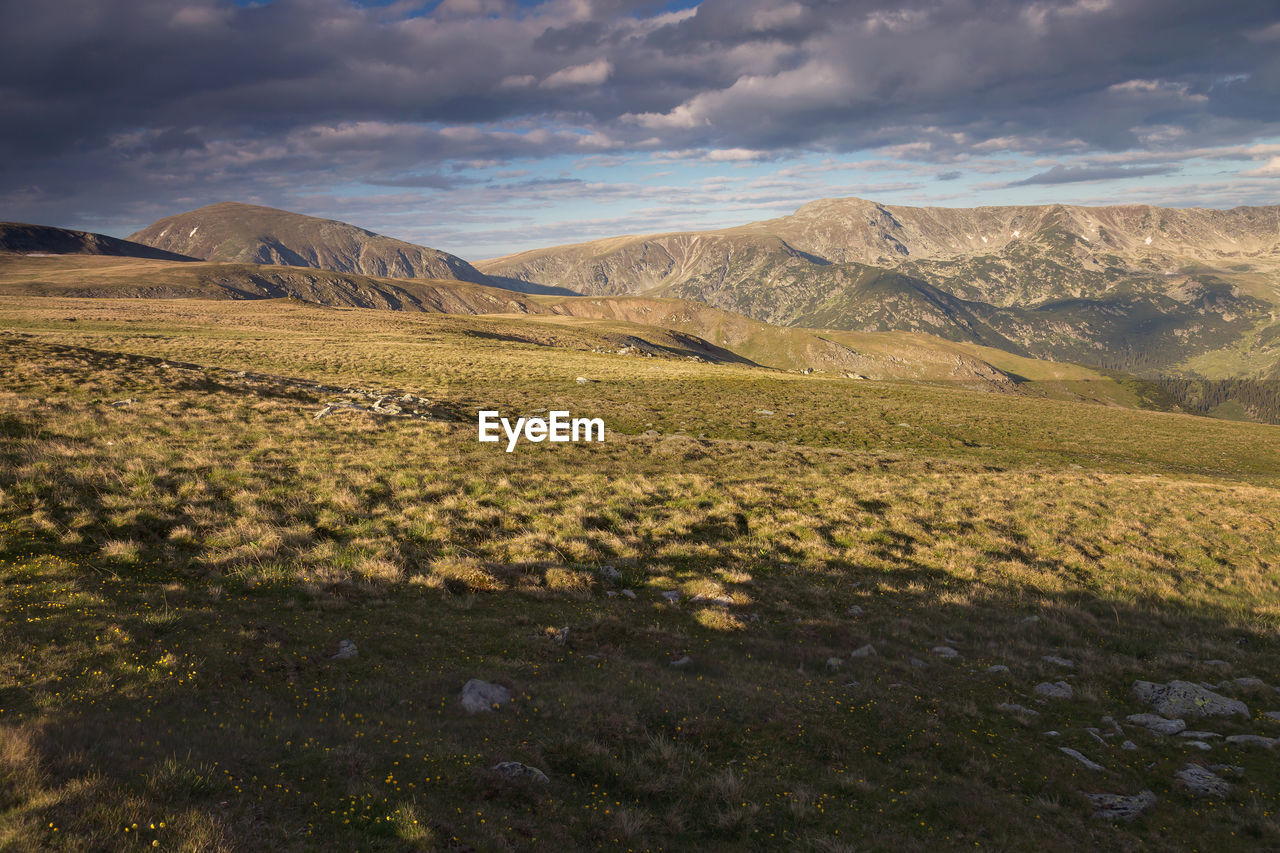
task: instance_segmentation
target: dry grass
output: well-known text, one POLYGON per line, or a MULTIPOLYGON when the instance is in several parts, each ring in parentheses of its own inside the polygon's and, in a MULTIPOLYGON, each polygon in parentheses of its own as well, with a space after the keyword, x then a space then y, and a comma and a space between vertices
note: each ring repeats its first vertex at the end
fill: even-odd
MULTIPOLYGON (((1210 680, 1247 675, 1280 682, 1280 504, 1277 429, 896 383, 845 383, 674 360, 634 359, 466 334, 529 332, 516 321, 401 316, 273 304, 47 302, 0 307, 15 334, 0 335, 0 591, 0 846, 18 849, 160 846, 199 849, 793 848, 818 850, 1054 847, 1243 849, 1280 845, 1276 814, 1280 776, 1268 754, 1217 747, 1205 757, 1131 728, 1137 753, 1095 743, 1083 728, 1139 711, 1127 691, 1133 678, 1210 680), (605 418, 611 434, 604 445, 522 447, 511 455, 474 441, 473 411, 483 405, 524 413, 558 406, 605 418), (426 395, 442 405, 437 419, 312 416, 328 395, 231 375, 244 370, 426 395), (1247 773, 1228 802, 1197 803, 1172 786, 1172 773, 1188 760, 1238 763, 1247 773), (1148 787, 1162 800, 1147 819, 1117 827, 1092 821, 1080 791, 1135 792, 1148 787), (472 676, 507 684, 516 698, 497 714, 466 717, 455 697, 472 676), (485 769, 502 760, 526 761, 551 775, 548 786, 511 784, 485 769), (1073 700, 1037 704, 1031 686, 1071 674, 1073 700), (1076 747, 1109 767, 1095 778, 1055 749, 1076 747), (1038 709, 1025 723, 993 709, 1004 701, 1038 709), (331 661, 340 638, 356 642, 359 658, 331 661), (963 657, 942 662, 928 651, 944 643, 963 657), (1069 672, 1041 660, 1050 653, 1075 660, 1069 672), (876 658, 848 656, 871 642, 876 658)), ((1258 720, 1216 725, 1225 734, 1277 726, 1258 720)), ((1242 696, 1264 712, 1268 693, 1242 696)))

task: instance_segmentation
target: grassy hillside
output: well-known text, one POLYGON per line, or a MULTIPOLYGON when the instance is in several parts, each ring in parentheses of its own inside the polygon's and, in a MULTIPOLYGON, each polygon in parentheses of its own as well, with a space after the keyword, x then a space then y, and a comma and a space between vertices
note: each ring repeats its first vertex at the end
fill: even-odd
POLYGON ((536 320, 325 308, 288 301, 4 299, 0 305, 0 807, 0 849, 587 849, 1264 849, 1280 845, 1280 771, 1268 749, 1154 734, 1125 718, 1148 709, 1130 692, 1134 681, 1257 679, 1219 688, 1246 701, 1250 716, 1188 721, 1220 735, 1279 735, 1280 639, 1280 432, 1274 427, 912 383, 849 380, 600 351, 602 330, 536 320), (475 441, 478 408, 525 414, 563 407, 607 422, 604 444, 520 446, 513 454, 475 441), (1087 794, 1146 791, 1157 801, 1134 823, 1096 819, 1087 794), (505 685, 513 698, 493 713, 466 714, 458 694, 472 677, 505 685), (1174 781, 1188 764, 1219 767, 1231 790, 1205 800, 1174 781), (509 760, 544 770, 548 782, 510 780, 492 768, 509 760), (1041 697, 1034 686, 1061 680, 1073 689, 1066 700, 1041 697), (1065 746, 1102 765, 1095 771, 1060 750, 1065 746), (359 653, 335 658, 344 639, 359 653))

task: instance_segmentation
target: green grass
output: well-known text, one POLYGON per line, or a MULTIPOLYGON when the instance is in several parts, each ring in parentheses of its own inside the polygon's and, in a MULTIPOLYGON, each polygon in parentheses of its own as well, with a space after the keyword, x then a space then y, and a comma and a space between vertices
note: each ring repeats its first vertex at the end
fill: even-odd
MULTIPOLYGON (((1128 692, 1134 678, 1208 680, 1247 675, 1279 682, 1280 432, 1274 427, 908 383, 842 381, 685 360, 597 354, 595 332, 556 326, 553 346, 535 321, 326 310, 286 303, 50 301, 0 303, 0 643, 0 849, 501 849, 924 850, 968 848, 1259 849, 1280 845, 1275 755, 1216 745, 1210 754, 1130 728, 1137 752, 1098 744, 1082 729, 1141 710, 1128 692), (600 445, 500 448, 475 442, 476 408, 523 412, 560 407, 606 420, 610 440, 600 445), (423 420, 344 412, 312 418, 333 393, 239 376, 238 370, 428 396, 438 416, 423 420), (1186 761, 1237 763, 1246 774, 1226 801, 1195 801, 1171 782, 1186 761), (1133 825, 1094 822, 1082 792, 1134 793, 1147 787, 1161 802, 1133 825), (457 693, 472 676, 509 685, 516 698, 496 714, 464 715, 457 693), (1036 705, 1032 685, 1064 675, 1044 654, 1074 658, 1075 699, 1036 705), (505 759, 536 765, 552 778, 546 787, 508 783, 486 769, 505 759), (599 566, 615 566, 639 598, 610 597, 599 566), (1095 775, 1057 751, 1075 747, 1109 768, 1095 775), (994 709, 1014 701, 1041 711, 1029 724, 994 709), (360 647, 356 660, 330 660, 342 638, 360 647), (945 642, 963 653, 950 663, 928 653, 945 642), (880 655, 856 660, 848 652, 870 641, 880 655), (730 607, 694 602, 694 595, 731 598, 730 607)), ((1196 724, 1217 731, 1280 734, 1280 724, 1259 720, 1196 724)), ((1256 713, 1280 707, 1272 693, 1242 696, 1256 713)))

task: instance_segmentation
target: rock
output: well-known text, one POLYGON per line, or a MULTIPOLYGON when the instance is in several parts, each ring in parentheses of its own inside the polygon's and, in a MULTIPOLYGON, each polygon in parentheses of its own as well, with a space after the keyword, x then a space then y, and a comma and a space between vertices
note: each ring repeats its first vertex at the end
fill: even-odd
POLYGON ((464 686, 461 693, 461 703, 464 710, 471 714, 493 711, 510 701, 511 695, 508 689, 499 685, 472 678, 464 686))
POLYGON ((1024 617, 1021 621, 1024 623, 1035 623, 1040 621, 1040 617, 1037 615, 1029 615, 1031 616, 1024 617))
POLYGON ((327 405, 317 412, 313 417, 313 419, 320 419, 326 417, 336 411, 333 405, 327 405))
POLYGON ((1202 660, 1203 665, 1219 667, 1229 667, 1230 663, 1224 660, 1218 659, 1202 660))
POLYGON ((1142 726, 1158 734, 1167 735, 1174 735, 1178 734, 1186 729, 1186 723, 1180 719, 1170 720, 1155 714, 1133 714, 1126 718, 1129 723, 1142 726))
POLYGON ((1107 741, 1106 741, 1098 728, 1092 727, 1086 727, 1084 730, 1099 743, 1106 745, 1107 741))
POLYGON ((1230 687, 1239 690, 1254 692, 1263 691, 1270 689, 1266 683, 1260 679, 1255 677, 1241 677, 1233 680, 1222 682, 1219 687, 1226 688, 1230 687))
POLYGON ((1176 780, 1191 793, 1196 796, 1211 797, 1223 797, 1229 794, 1231 789, 1231 784, 1203 766, 1189 764, 1181 770, 1175 773, 1176 780))
POLYGON ((1225 739, 1227 743, 1238 746, 1253 746, 1271 749, 1275 748, 1277 744, 1277 740, 1273 738, 1250 734, 1239 734, 1229 736, 1225 739))
POLYGON ((113 402, 109 405, 116 408, 121 408, 129 406, 138 401, 134 398, 129 398, 127 399, 121 400, 113 402))
POLYGON ((959 652, 953 648, 946 646, 936 646, 931 649, 932 653, 943 658, 950 659, 959 657, 959 652))
POLYGON ((1074 668, 1074 661, 1054 655, 1045 655, 1042 659, 1049 663, 1068 668, 1074 668))
POLYGON ((1094 762, 1075 749, 1064 747, 1059 747, 1059 751, 1077 760, 1087 768, 1096 771, 1101 771, 1105 769, 1100 765, 1094 762))
POLYGON ((770 416, 775 414, 775 412, 771 410, 763 409, 757 409, 756 412, 758 414, 770 416))
POLYGON ((846 610, 846 615, 853 616, 861 616, 864 614, 864 610, 861 606, 853 605, 846 610))
POLYGON ((576 383, 580 385, 584 385, 589 383, 589 381, 586 377, 578 376, 575 380, 576 383))
POLYGON ((1280 721, 1280 711, 1270 711, 1266 712, 1263 712, 1262 716, 1275 721, 1280 721))
POLYGON ((662 597, 672 604, 678 603, 680 596, 680 592, 673 590, 662 592, 662 597))
POLYGON ((1192 747, 1205 751, 1211 750, 1213 748, 1207 742, 1200 740, 1189 740, 1186 745, 1192 747))
POLYGON ((505 761, 494 765, 490 770, 506 778, 514 780, 525 781, 542 784, 550 781, 546 774, 538 768, 512 761, 505 761))
POLYGON ((1177 680, 1162 684, 1139 680, 1135 682, 1132 689, 1135 696, 1168 718, 1184 717, 1193 719, 1208 716, 1225 716, 1240 715, 1248 718, 1250 714, 1246 705, 1238 700, 1228 698, 1195 684, 1177 680))
POLYGON ((854 650, 850 653, 850 657, 861 658, 877 656, 877 652, 873 645, 867 644, 854 650))
POLYGON ((1029 716, 1038 716, 1039 712, 1016 703, 1002 703, 996 706, 997 710, 1006 713, 1017 714, 1029 716))
POLYGON ((1063 681, 1059 681, 1054 683, 1043 682, 1035 686, 1034 691, 1039 695, 1053 699, 1070 699, 1073 695, 1073 690, 1070 684, 1063 681))
POLYGON ((1106 725, 1110 726, 1112 730, 1111 734, 1122 734, 1123 730, 1122 729, 1114 718, 1110 716, 1103 716, 1100 721, 1106 725))
POLYGON ((1204 740, 1220 738, 1220 734, 1214 732, 1187 730, 1181 732, 1178 736, 1183 738, 1204 740))
POLYGON ((637 594, 633 590, 629 589, 624 589, 619 593, 623 596, 629 599, 633 600, 637 598, 637 594))
POLYGON ((1139 748, 1133 741, 1129 740, 1125 740, 1121 745, 1122 749, 1130 751, 1135 751, 1139 748))
POLYGON ((339 642, 337 653, 331 657, 335 660, 346 660, 354 658, 358 656, 358 650, 355 644, 351 640, 344 639, 339 642))
POLYGON ((913 656, 909 658, 909 664, 913 667, 920 668, 924 668, 928 666, 927 662, 923 660, 913 656))
POLYGON ((1047 737, 1057 738, 1061 736, 1060 732, 1053 730, 1044 732, 1044 735, 1047 737))
POLYGON ((701 603, 724 607, 729 607, 734 604, 733 599, 726 597, 720 597, 700 595, 696 595, 690 599, 690 603, 701 603))
POLYGON ((684 655, 678 659, 671 661, 669 666, 679 668, 685 667, 693 663, 693 659, 689 655, 684 655))
POLYGON ((611 565, 604 565, 600 567, 599 572, 604 579, 610 582, 616 582, 621 580, 622 576, 621 572, 611 565))
POLYGON ((987 672, 993 674, 1009 673, 1010 669, 1006 665, 999 664, 988 667, 987 672))
POLYGON ((1143 790, 1139 794, 1131 796, 1100 793, 1086 795, 1095 810, 1093 817, 1097 819, 1131 821, 1140 816, 1142 812, 1154 805, 1158 800, 1151 790, 1143 790))
POLYGON ((828 671, 834 672, 843 666, 844 662, 842 659, 834 657, 830 657, 825 661, 825 666, 828 671))

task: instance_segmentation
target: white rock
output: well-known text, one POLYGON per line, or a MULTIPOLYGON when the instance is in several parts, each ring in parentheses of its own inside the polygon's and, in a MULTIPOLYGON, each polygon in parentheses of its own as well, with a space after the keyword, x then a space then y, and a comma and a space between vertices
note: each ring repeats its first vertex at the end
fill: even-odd
POLYGON ((1037 694, 1045 697, 1055 699, 1070 699, 1073 695, 1073 690, 1070 684, 1063 681, 1059 681, 1055 683, 1043 682, 1035 686, 1034 690, 1037 694))
POLYGON ((1016 703, 1002 703, 996 706, 997 710, 1006 713, 1027 715, 1028 716, 1038 716, 1039 712, 1016 703))
POLYGON ((358 656, 358 650, 356 646, 352 641, 344 639, 339 642, 337 653, 331 657, 335 660, 346 660, 354 658, 358 656))
POLYGON ((958 657, 960 653, 950 646, 936 646, 931 649, 932 653, 943 658, 950 659, 958 657))
POLYGON ((1155 714, 1134 714, 1126 718, 1129 723, 1142 726, 1158 734, 1167 735, 1174 735, 1178 734, 1186 729, 1186 723, 1180 719, 1170 720, 1155 714))
POLYGON ((1219 738, 1223 737, 1218 733, 1206 731, 1188 730, 1179 733, 1179 737, 1190 739, 1206 740, 1219 738))
POLYGON ((1211 750, 1212 746, 1204 741, 1200 740, 1191 740, 1187 742, 1187 746, 1196 748, 1205 751, 1211 750))
POLYGON ((1223 696, 1201 686, 1187 682, 1175 680, 1164 685, 1140 680, 1134 683, 1132 690, 1137 698, 1149 705, 1162 715, 1171 718, 1197 718, 1207 716, 1225 716, 1240 715, 1248 718, 1251 714, 1243 702, 1223 696))
POLYGON ((465 711, 472 714, 483 712, 490 712, 510 701, 511 695, 508 689, 500 685, 490 683, 477 679, 471 679, 464 685, 461 695, 461 704, 465 711))
POLYGON ((1135 751, 1139 748, 1133 741, 1129 740, 1125 740, 1121 745, 1122 749, 1130 751, 1135 751))
POLYGON ((630 589, 623 589, 620 594, 625 597, 633 600, 637 598, 637 594, 630 589))
POLYGON ((1273 738, 1250 734, 1239 734, 1226 737, 1226 742, 1233 745, 1242 746, 1255 746, 1270 749, 1276 748, 1277 740, 1273 738))
POLYGON ((1060 666, 1070 668, 1074 667, 1074 663, 1072 660, 1053 655, 1045 655, 1042 659, 1047 662, 1060 666))
POLYGON ((996 664, 988 667, 987 672, 992 674, 1009 673, 1010 669, 1006 665, 996 664))
POLYGON ((680 592, 673 590, 662 592, 662 597, 672 604, 676 604, 680 598, 680 592))
POLYGON ((1139 794, 1131 796, 1108 794, 1085 794, 1095 809, 1094 818, 1106 820, 1119 820, 1132 821, 1159 800, 1150 790, 1143 790, 1139 794))
POLYGON ((1176 780, 1194 795, 1208 797, 1223 797, 1230 793, 1231 786, 1228 782, 1202 766, 1189 764, 1181 770, 1175 773, 1176 780))
POLYGON ((877 656, 877 652, 873 645, 867 644, 854 650, 850 653, 850 657, 861 658, 866 657, 877 656))
POLYGON ((1091 760, 1075 749, 1060 746, 1059 751, 1075 759, 1091 770, 1100 771, 1105 770, 1102 766, 1091 760))
POLYGON ((678 659, 670 662, 670 666, 680 668, 687 666, 693 662, 693 659, 689 655, 684 655, 678 659))

